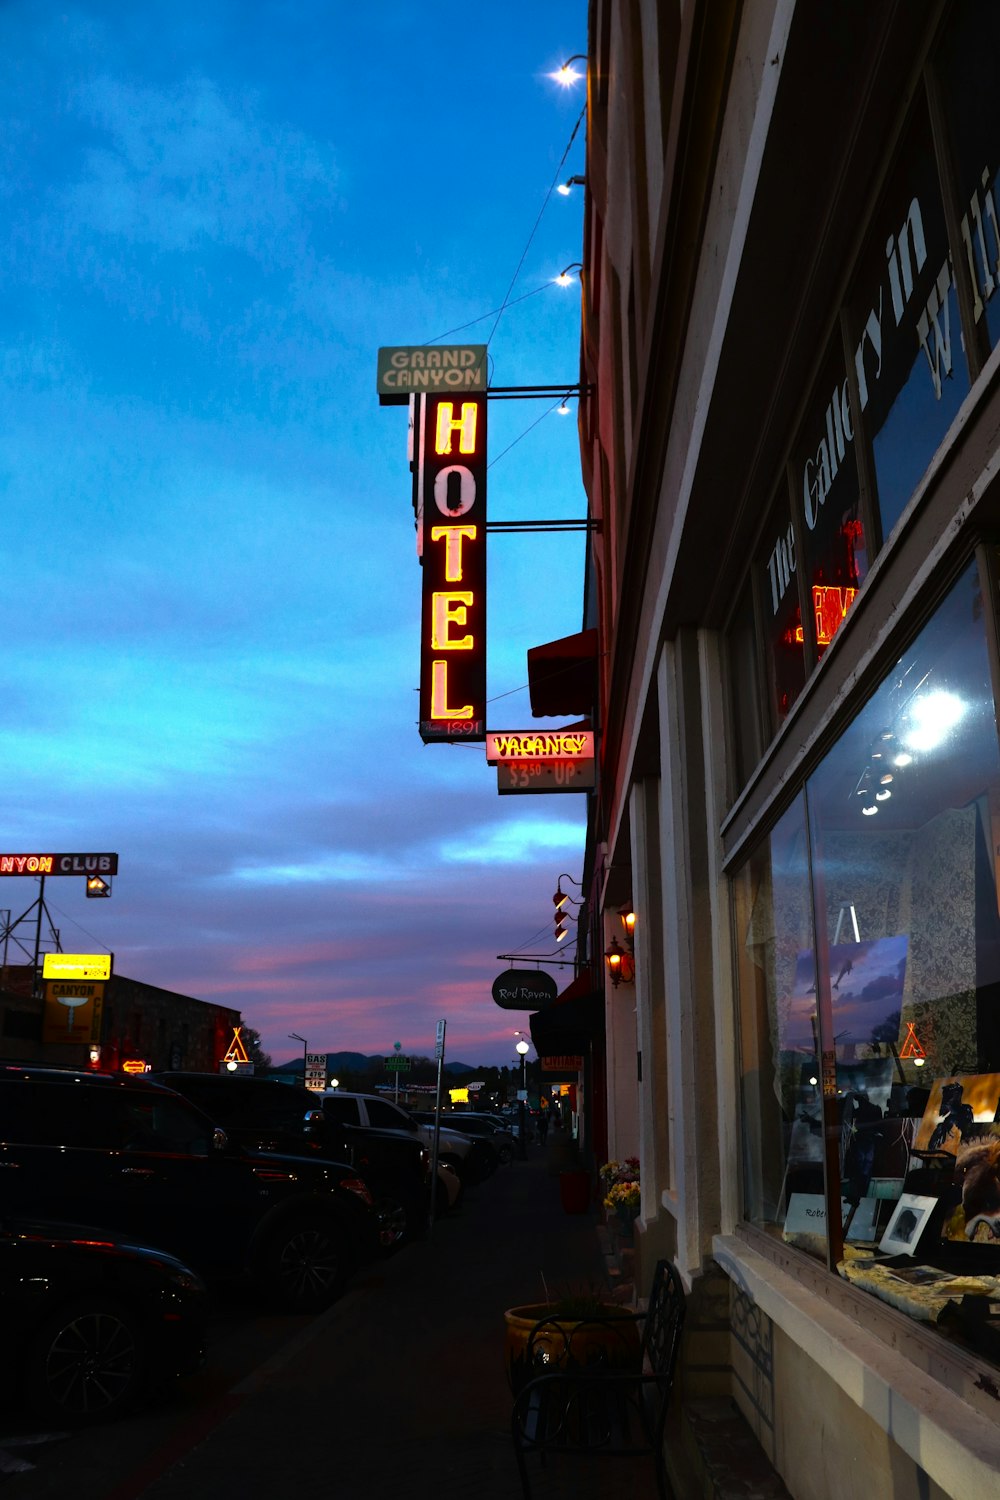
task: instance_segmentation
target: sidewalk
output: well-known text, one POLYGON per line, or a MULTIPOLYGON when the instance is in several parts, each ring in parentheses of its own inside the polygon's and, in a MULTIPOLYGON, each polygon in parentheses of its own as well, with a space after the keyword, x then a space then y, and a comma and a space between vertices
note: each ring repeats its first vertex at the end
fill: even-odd
MULTIPOLYGON (((205 1500, 232 1493, 242 1500, 321 1492, 356 1496, 360 1500, 435 1500, 471 1488, 479 1500, 518 1500, 520 1487, 509 1431, 511 1400, 504 1367, 504 1309, 542 1300, 569 1286, 609 1286, 595 1211, 569 1215, 561 1207, 558 1176, 547 1170, 553 1139, 547 1147, 528 1146, 529 1155, 468 1192, 462 1211, 439 1222, 426 1240, 371 1268, 337 1304, 232 1391, 230 1408, 197 1446, 157 1473, 154 1455, 147 1483, 127 1488, 128 1500, 205 1500)), ((572 1463, 551 1466, 541 1488, 548 1500, 571 1494, 578 1500, 616 1493, 633 1469, 590 1464, 589 1472, 572 1463)), ((642 1500, 642 1481, 629 1483, 636 1500, 642 1500)))

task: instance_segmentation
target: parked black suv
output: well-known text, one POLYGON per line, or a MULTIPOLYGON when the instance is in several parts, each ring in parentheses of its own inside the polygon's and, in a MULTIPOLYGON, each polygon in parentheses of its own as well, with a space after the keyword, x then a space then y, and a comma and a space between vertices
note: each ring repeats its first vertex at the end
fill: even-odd
POLYGON ((390 1250, 423 1232, 428 1217, 430 1158, 425 1146, 406 1131, 344 1125, 323 1109, 323 1097, 299 1085, 246 1075, 181 1072, 167 1072, 150 1075, 154 1080, 188 1098, 224 1129, 229 1139, 251 1150, 317 1155, 350 1164, 366 1180, 374 1199, 382 1247, 390 1250))
POLYGON ((0 1404, 21 1399, 43 1421, 75 1425, 109 1419, 130 1410, 139 1397, 178 1376, 191 1374, 203 1366, 209 1305, 204 1283, 190 1269, 171 1256, 100 1229, 8 1215, 0 1212, 0 1321, 4 1352, 0 1367, 0 1404))
POLYGON ((143 1079, 18 1064, 0 1064, 0 1203, 10 1213, 45 1215, 112 1229, 174 1254, 208 1279, 248 1278, 289 1310, 308 1311, 328 1304, 348 1275, 377 1251, 377 1225, 368 1187, 351 1167, 315 1157, 260 1156, 227 1139, 210 1118, 177 1094, 143 1079))

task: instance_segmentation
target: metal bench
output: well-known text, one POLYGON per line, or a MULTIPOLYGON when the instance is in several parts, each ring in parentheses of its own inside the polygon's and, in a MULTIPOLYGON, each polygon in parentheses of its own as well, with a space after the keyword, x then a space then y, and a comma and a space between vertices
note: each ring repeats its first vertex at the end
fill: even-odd
POLYGON ((646 1312, 633 1317, 643 1328, 637 1351, 633 1321, 626 1320, 632 1343, 623 1334, 622 1318, 585 1318, 571 1325, 549 1318, 539 1322, 528 1337, 526 1365, 541 1365, 543 1372, 527 1381, 516 1394, 512 1416, 512 1436, 525 1500, 532 1500, 528 1458, 537 1456, 543 1469, 550 1456, 595 1459, 652 1455, 661 1500, 670 1500, 671 1492, 664 1461, 664 1431, 686 1308, 685 1296, 677 1270, 664 1259, 657 1264, 646 1312))

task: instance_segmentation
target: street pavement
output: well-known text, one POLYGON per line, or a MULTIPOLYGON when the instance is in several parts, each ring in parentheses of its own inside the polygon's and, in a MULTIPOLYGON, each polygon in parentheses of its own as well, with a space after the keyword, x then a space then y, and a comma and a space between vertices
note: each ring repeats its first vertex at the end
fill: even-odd
MULTIPOLYGON (((516 1161, 467 1193, 462 1210, 439 1221, 425 1238, 361 1274, 337 1303, 318 1318, 299 1321, 264 1363, 246 1371, 209 1410, 196 1410, 184 1426, 118 1476, 101 1500, 259 1500, 319 1494, 386 1500, 427 1500, 467 1493, 481 1500, 516 1500, 521 1491, 509 1430, 511 1403, 504 1362, 504 1309, 584 1287, 610 1290, 595 1208, 572 1214, 562 1208, 557 1167, 566 1142, 555 1132, 545 1147, 531 1143, 526 1161, 516 1161)), ((547 1500, 594 1500, 629 1489, 634 1500, 652 1492, 647 1470, 572 1463, 548 1466, 536 1492, 547 1500)), ((4 1500, 19 1500, 16 1474, 4 1486, 4 1500)))
POLYGON ((504 1364, 504 1309, 540 1301, 566 1287, 608 1285, 594 1207, 586 1214, 568 1214, 561 1207, 558 1178, 548 1165, 558 1158, 559 1138, 554 1136, 546 1148, 529 1144, 527 1161, 517 1161, 467 1193, 461 1212, 438 1221, 426 1238, 370 1270, 351 1291, 262 1369, 252 1372, 231 1392, 233 1406, 200 1443, 139 1489, 108 1500, 215 1500, 230 1490, 242 1500, 316 1492, 425 1500, 469 1491, 481 1500, 518 1496, 520 1487, 509 1431, 511 1400, 504 1364))

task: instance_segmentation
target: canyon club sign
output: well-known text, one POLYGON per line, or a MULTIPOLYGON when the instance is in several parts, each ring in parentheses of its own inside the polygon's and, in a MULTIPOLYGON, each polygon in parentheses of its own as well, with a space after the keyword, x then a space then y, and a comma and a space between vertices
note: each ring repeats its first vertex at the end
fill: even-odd
POLYGON ((34 853, 30 854, 0 854, 0 876, 25 875, 74 876, 89 875, 111 876, 117 874, 118 858, 117 853, 53 853, 43 854, 34 853))

